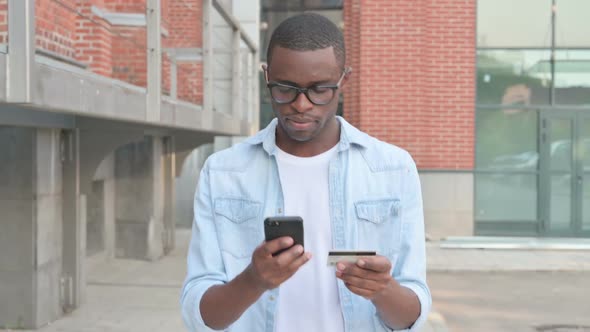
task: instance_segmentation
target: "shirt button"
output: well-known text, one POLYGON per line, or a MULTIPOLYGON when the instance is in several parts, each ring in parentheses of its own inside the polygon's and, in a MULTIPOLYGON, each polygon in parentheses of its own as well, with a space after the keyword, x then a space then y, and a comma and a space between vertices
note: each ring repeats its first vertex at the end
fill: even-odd
POLYGON ((275 297, 271 295, 269 298, 270 301, 274 301, 275 299, 275 297))

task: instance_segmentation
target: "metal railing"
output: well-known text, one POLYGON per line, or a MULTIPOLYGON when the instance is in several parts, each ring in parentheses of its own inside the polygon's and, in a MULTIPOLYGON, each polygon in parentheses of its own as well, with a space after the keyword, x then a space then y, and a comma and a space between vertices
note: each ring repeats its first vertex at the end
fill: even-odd
MULTIPOLYGON (((113 86, 123 86, 145 96, 144 102, 137 104, 145 115, 145 121, 158 122, 162 119, 162 101, 216 113, 243 122, 257 122, 258 94, 258 48, 226 5, 216 0, 147 0, 143 2, 131 1, 127 4, 105 5, 100 8, 88 2, 75 0, 51 0, 43 2, 43 6, 36 6, 36 0, 0 0, 0 54, 4 53, 7 68, 6 87, 0 87, 0 99, 14 103, 34 103, 36 92, 36 58, 48 58, 62 69, 75 70, 78 75, 97 75, 111 80, 113 86), (187 20, 182 25, 170 12, 174 10, 187 20), (61 16, 60 20, 53 19, 57 15, 61 16)), ((128 112, 124 107, 119 112, 128 112)))
POLYGON ((204 108, 228 114, 242 115, 242 119, 251 121, 255 119, 254 112, 258 111, 258 49, 255 43, 251 40, 239 22, 230 14, 230 10, 222 3, 216 0, 205 0, 203 4, 204 8, 204 38, 203 42, 204 70, 204 108))

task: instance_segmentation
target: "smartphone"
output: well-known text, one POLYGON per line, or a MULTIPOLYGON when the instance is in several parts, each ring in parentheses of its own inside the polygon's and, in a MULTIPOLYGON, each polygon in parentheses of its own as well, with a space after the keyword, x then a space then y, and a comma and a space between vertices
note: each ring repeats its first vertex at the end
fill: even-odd
MULTIPOLYGON (((303 246, 304 244, 304 240, 303 221, 301 217, 297 216, 276 216, 274 217, 267 217, 264 221, 265 240, 270 241, 277 238, 285 236, 290 236, 294 241, 294 245, 299 244, 303 246)), ((290 248, 286 248, 273 254, 275 256, 290 248)))

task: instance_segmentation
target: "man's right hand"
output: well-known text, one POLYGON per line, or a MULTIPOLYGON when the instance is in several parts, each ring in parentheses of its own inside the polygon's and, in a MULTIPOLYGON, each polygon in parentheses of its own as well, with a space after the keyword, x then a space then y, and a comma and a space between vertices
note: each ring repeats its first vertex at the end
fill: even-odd
POLYGON ((268 242, 264 242, 256 248, 253 254, 251 263, 245 271, 256 288, 262 291, 273 289, 277 287, 292 276, 297 270, 311 258, 311 253, 304 252, 304 248, 300 245, 293 246, 293 239, 290 237, 281 237, 268 242), (290 248, 277 256, 273 256, 274 253, 286 248, 290 248))
POLYGON ((252 305, 266 290, 275 288, 289 278, 304 264, 311 258, 311 253, 304 253, 302 245, 292 246, 294 240, 290 237, 283 237, 268 242, 264 242, 256 248, 252 256, 252 263, 235 278, 228 283, 212 286, 205 292, 199 306, 205 324, 213 329, 221 330, 226 328, 240 317, 246 309, 252 305), (271 255, 285 248, 290 248, 275 257, 271 255))

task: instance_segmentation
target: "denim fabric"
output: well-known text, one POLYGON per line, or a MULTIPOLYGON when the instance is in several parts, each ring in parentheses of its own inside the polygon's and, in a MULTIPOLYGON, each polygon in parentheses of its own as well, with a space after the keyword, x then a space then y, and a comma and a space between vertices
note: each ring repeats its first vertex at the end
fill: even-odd
MULTIPOLYGON (((426 269, 422 201, 420 184, 415 163, 406 151, 373 138, 353 127, 342 118, 337 117, 342 127, 337 156, 330 162, 329 173, 330 209, 334 249, 374 250, 390 259, 393 267, 392 276, 402 285, 414 291, 421 302, 421 316, 409 331, 416 331, 426 318, 431 306, 431 296, 426 281, 426 269)), ((190 331, 212 331, 204 323, 199 310, 200 300, 209 287, 230 281, 249 265, 253 250, 264 240, 263 221, 266 216, 283 215, 283 198, 276 161, 275 131, 277 124, 276 119, 263 130, 241 143, 212 155, 206 162, 202 170, 194 202, 194 220, 188 256, 188 269, 181 296, 182 316, 190 331)), ((338 280, 339 293, 346 331, 392 331, 381 321, 372 302, 352 293, 338 280)), ((274 332, 274 317, 279 289, 266 291, 227 331, 253 331, 274 332)), ((313 187, 308 194, 313 195, 313 187)))

